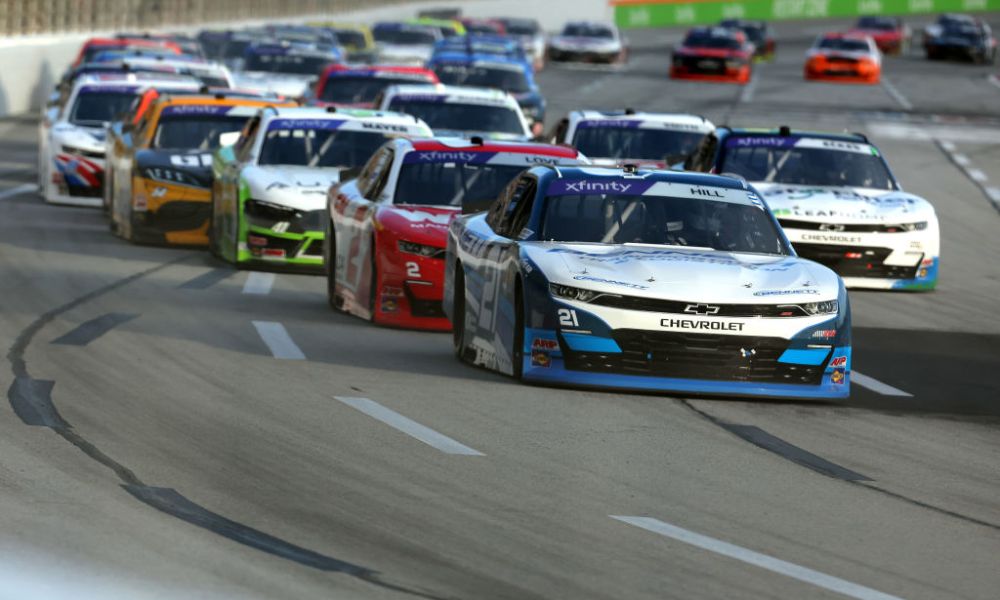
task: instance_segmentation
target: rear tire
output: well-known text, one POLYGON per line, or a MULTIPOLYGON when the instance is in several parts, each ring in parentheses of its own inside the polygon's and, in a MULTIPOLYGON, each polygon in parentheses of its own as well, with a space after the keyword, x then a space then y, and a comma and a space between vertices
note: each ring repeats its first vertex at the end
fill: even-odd
POLYGON ((522 380, 523 375, 524 357, 524 306, 522 288, 519 280, 515 287, 515 328, 513 340, 512 357, 512 377, 516 380, 522 380))
POLYGON ((456 263, 456 270, 453 295, 452 317, 453 350, 456 357, 461 361, 465 362, 465 353, 466 349, 465 336, 465 327, 466 323, 465 306, 466 302, 465 293, 464 272, 460 263, 456 263))
POLYGON ((324 258, 327 286, 327 297, 329 305, 335 310, 339 309, 336 294, 336 242, 330 221, 327 219, 324 243, 324 258))
POLYGON ((369 299, 370 315, 369 319, 372 323, 376 321, 376 307, 378 283, 378 275, 376 255, 376 241, 374 235, 371 240, 371 277, 369 299))

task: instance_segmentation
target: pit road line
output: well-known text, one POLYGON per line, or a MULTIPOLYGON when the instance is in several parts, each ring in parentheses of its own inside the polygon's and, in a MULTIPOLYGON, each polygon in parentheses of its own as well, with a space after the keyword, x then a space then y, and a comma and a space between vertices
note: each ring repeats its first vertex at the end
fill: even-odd
POLYGON ((484 456, 484 454, 432 429, 418 423, 398 413, 367 398, 334 396, 334 399, 361 412, 446 454, 473 456, 484 456))
POLYGON ((252 272, 248 275, 242 290, 242 294, 261 295, 265 295, 269 294, 275 281, 276 277, 274 273, 252 272))
POLYGON ((30 192, 34 192, 38 190, 37 184, 25 184, 0 192, 0 200, 9 198, 30 192))
POLYGON ((609 515, 612 519, 724 556, 828 590, 842 595, 860 600, 903 600, 898 597, 764 554, 669 524, 654 518, 646 517, 609 515))
POLYGON ((850 375, 852 383, 859 385, 881 395, 900 397, 912 397, 912 394, 889 385, 856 371, 852 370, 850 375))
POLYGON ((262 321, 253 321, 253 324, 262 340, 276 359, 289 360, 305 360, 305 355, 292 339, 286 329, 281 323, 262 321))
POLYGON ((914 106, 887 78, 883 77, 882 80, 882 86, 886 91, 904 110, 909 111, 913 110, 914 106))

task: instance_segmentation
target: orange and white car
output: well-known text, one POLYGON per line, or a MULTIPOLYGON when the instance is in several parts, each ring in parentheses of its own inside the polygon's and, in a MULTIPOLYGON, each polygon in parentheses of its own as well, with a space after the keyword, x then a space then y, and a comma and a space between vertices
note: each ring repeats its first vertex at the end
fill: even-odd
POLYGON ((819 37, 807 54, 804 73, 805 79, 849 83, 878 84, 881 77, 882 55, 873 39, 868 35, 852 33, 828 33, 819 37))

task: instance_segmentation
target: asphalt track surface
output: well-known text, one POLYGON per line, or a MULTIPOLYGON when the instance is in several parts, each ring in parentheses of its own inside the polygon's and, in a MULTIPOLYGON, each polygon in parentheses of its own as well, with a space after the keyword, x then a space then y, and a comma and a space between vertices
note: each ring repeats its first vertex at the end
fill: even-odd
POLYGON ((353 598, 998 598, 1000 590, 1000 215, 988 192, 1000 184, 1000 86, 988 80, 991 68, 925 61, 917 55, 886 59, 886 85, 871 87, 806 83, 800 78, 803 52, 814 34, 832 24, 781 24, 777 60, 758 67, 752 87, 668 82, 666 48, 679 31, 632 32, 634 51, 627 69, 551 67, 541 75, 552 121, 574 107, 695 111, 721 124, 804 126, 865 131, 879 144, 906 188, 933 201, 941 219, 943 245, 940 289, 926 294, 851 292, 855 324, 855 368, 867 378, 844 404, 701 399, 528 387, 454 361, 448 336, 381 328, 328 310, 322 278, 232 271, 200 251, 133 246, 112 237, 98 211, 44 205, 34 193, 35 121, 0 122, 0 338, 9 351, 0 379, 10 401, 0 412, 0 549, 26 579, 77 585, 76 589, 135 588, 127 597, 353 598))

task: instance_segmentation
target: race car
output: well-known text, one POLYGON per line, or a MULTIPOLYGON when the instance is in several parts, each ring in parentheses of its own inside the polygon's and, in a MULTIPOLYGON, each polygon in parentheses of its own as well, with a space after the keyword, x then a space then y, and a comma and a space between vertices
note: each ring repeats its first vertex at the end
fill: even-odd
POLYGON ((273 99, 232 97, 220 92, 210 95, 158 95, 134 123, 117 123, 108 129, 107 179, 105 188, 106 204, 109 208, 112 230, 118 235, 133 242, 174 245, 207 245, 209 220, 211 212, 212 153, 222 145, 233 143, 249 120, 262 108, 277 104, 273 99))
POLYGON ((546 102, 536 81, 531 64, 521 60, 492 55, 461 52, 437 53, 427 66, 434 71, 441 83, 448 85, 477 87, 498 89, 510 93, 517 101, 530 126, 533 135, 537 137, 543 132, 546 106, 546 102))
POLYGON ((160 49, 178 55, 182 55, 183 51, 178 45, 170 41, 130 38, 102 38, 98 37, 89 39, 82 45, 77 55, 71 64, 72 68, 91 61, 94 56, 102 51, 114 49, 160 49))
POLYGON ((444 331, 451 327, 441 308, 445 248, 448 222, 461 212, 485 210, 517 175, 530 166, 541 164, 562 166, 579 165, 586 160, 572 148, 538 144, 438 138, 431 140, 393 140, 376 153, 357 179, 331 188, 328 199, 329 222, 325 255, 330 303, 335 308, 386 325, 444 331))
POLYGON ((251 44, 245 52, 242 70, 234 74, 234 87, 245 89, 276 93, 291 98, 298 98, 304 96, 312 84, 316 81, 327 66, 338 61, 327 51, 301 47, 293 44, 267 42, 251 44))
POLYGON ((627 163, 658 168, 670 166, 683 161, 697 148, 704 136, 716 130, 714 124, 701 116, 680 114, 637 112, 631 108, 623 111, 573 111, 557 125, 552 139, 553 143, 572 145, 588 156, 592 163, 601 166, 620 166, 627 163))
POLYGON ((389 87, 375 103, 382 109, 410 114, 428 123, 438 136, 470 137, 475 136, 496 140, 527 141, 533 136, 525 117, 516 99, 508 93, 493 89, 438 85, 400 85, 389 87))
POLYGON ((806 80, 848 83, 879 84, 881 77, 882 56, 871 36, 848 33, 829 33, 819 37, 807 53, 804 74, 806 80))
POLYGON ((460 20, 466 31, 467 35, 492 35, 503 36, 508 34, 504 23, 497 19, 471 18, 467 17, 460 20))
POLYGON ((549 39, 547 54, 548 60, 556 62, 577 62, 623 64, 627 62, 629 51, 628 44, 614 25, 581 21, 567 23, 560 34, 549 39))
POLYGON ((346 61, 355 64, 370 64, 376 61, 377 55, 377 50, 371 30, 367 25, 334 22, 318 24, 334 34, 338 43, 346 52, 346 61))
POLYGON ((545 33, 540 24, 537 20, 528 18, 513 18, 505 17, 497 19, 506 27, 507 36, 513 38, 519 42, 525 54, 531 59, 534 68, 537 72, 544 68, 546 56, 547 41, 545 33))
POLYGON ((440 33, 442 39, 447 39, 455 37, 463 37, 468 33, 460 19, 424 17, 418 17, 405 21, 409 24, 435 27, 440 33))
POLYGON ((429 25, 420 25, 396 22, 379 22, 371 29, 378 48, 378 55, 377 62, 385 64, 423 66, 430 58, 433 51, 434 44, 443 38, 439 28, 429 25))
POLYGON ((453 324, 454 353, 462 360, 534 383, 692 394, 794 398, 846 398, 849 394, 851 362, 851 314, 844 282, 830 269, 796 256, 766 204, 752 188, 739 179, 701 174, 642 170, 630 165, 621 169, 534 167, 507 188, 488 213, 458 217, 450 224, 445 260, 444 309, 453 324))
POLYGON ((752 76, 752 64, 754 49, 741 31, 719 27, 698 27, 690 30, 681 45, 675 48, 672 55, 670 71, 670 79, 688 79, 727 83, 748 84, 752 76))
POLYGON ((855 25, 848 33, 871 37, 880 51, 887 55, 904 53, 909 47, 912 35, 910 28, 898 17, 870 15, 860 17, 855 25))
POLYGON ((323 269, 323 251, 325 200, 329 187, 339 181, 342 173, 355 171, 366 163, 374 152, 388 140, 399 137, 430 137, 433 133, 423 121, 402 114, 363 110, 327 108, 269 108, 250 119, 234 146, 222 146, 213 159, 212 218, 209 232, 209 245, 212 252, 224 260, 242 266, 260 266, 318 272, 323 269))
POLYGON ((358 66, 332 65, 324 71, 316 85, 306 98, 308 104, 316 106, 335 106, 359 108, 373 108, 376 97, 389 86, 409 83, 434 84, 439 82, 437 75, 431 70, 421 67, 382 65, 358 66))
POLYGON ((133 72, 161 68, 169 68, 172 72, 193 77, 201 81, 204 85, 216 88, 234 88, 234 82, 232 74, 228 68, 221 63, 204 61, 174 60, 162 57, 152 58, 146 57, 130 58, 126 57, 121 60, 126 69, 133 72))
POLYGON ((736 175, 745 178, 761 193, 772 209, 799 256, 824 264, 839 273, 850 288, 909 290, 931 290, 937 285, 940 257, 939 225, 933 206, 925 199, 904 192, 881 153, 865 136, 796 131, 783 127, 775 130, 752 130, 721 128, 707 137, 685 166, 690 170, 736 175))
POLYGON ((144 89, 149 88, 198 90, 202 83, 189 77, 155 73, 104 73, 78 77, 64 105, 51 107, 39 124, 39 160, 38 173, 41 196, 50 203, 97 207, 102 206, 106 145, 106 126, 127 112, 144 89))
POLYGON ((926 57, 930 60, 950 58, 958 58, 979 63, 992 64, 996 63, 998 43, 986 21, 967 15, 947 14, 940 16, 935 23, 926 27, 924 31, 924 46, 926 57))
POLYGON ((754 48, 753 56, 755 60, 769 60, 774 57, 776 50, 776 41, 770 28, 765 21, 747 21, 739 19, 725 19, 719 22, 719 27, 741 31, 754 48))

